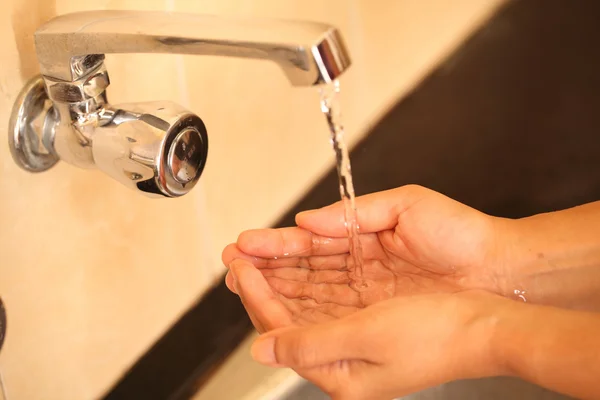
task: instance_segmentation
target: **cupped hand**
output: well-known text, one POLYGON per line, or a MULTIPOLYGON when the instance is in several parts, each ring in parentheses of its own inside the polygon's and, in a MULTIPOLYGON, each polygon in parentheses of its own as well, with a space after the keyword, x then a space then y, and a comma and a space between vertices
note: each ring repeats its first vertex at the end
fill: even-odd
POLYGON ((269 366, 291 368, 335 399, 389 399, 412 393, 425 388, 454 380, 497 375, 503 373, 501 363, 496 362, 490 343, 493 332, 494 318, 507 303, 519 304, 484 291, 466 291, 454 294, 448 293, 401 296, 374 304, 365 309, 322 323, 305 326, 293 321, 293 314, 273 292, 260 272, 249 261, 235 260, 231 267, 235 286, 255 324, 262 331, 268 331, 257 339, 252 347, 252 355, 257 361, 269 366))
MULTIPOLYGON (((497 243, 499 239, 495 219, 428 189, 412 185, 357 198, 358 220, 364 263, 362 277, 366 283, 366 289, 356 289, 354 267, 350 256, 342 203, 299 214, 296 219, 298 227, 247 231, 241 234, 236 243, 230 245, 223 251, 223 262, 228 266, 236 259, 247 260, 258 268, 267 281, 274 294, 289 312, 293 320, 301 324, 322 322, 348 315, 359 309, 395 296, 431 293, 449 293, 472 289, 482 289, 502 294, 502 265, 497 243)), ((234 291, 232 275, 228 273, 227 284, 234 291)))

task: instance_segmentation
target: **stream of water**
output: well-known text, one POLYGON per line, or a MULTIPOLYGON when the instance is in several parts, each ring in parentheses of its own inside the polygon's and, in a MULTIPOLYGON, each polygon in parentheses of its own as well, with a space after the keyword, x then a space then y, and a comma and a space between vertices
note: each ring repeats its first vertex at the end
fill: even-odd
POLYGON ((363 278, 363 264, 362 249, 359 238, 359 227, 357 217, 357 211, 355 201, 355 192, 352 178, 351 165, 348 151, 344 137, 344 128, 342 124, 339 97, 340 87, 339 83, 336 79, 334 82, 325 86, 320 89, 321 97, 321 109, 327 120, 330 132, 330 140, 335 153, 337 170, 338 174, 340 195, 345 207, 345 224, 349 240, 350 253, 352 260, 352 264, 349 268, 350 272, 350 277, 353 281, 353 286, 357 289, 364 289, 368 286, 366 281, 363 278))

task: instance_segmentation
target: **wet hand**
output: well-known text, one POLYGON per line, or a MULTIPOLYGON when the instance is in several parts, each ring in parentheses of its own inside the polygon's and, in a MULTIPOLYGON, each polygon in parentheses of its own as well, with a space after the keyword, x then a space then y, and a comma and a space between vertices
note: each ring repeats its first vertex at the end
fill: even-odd
MULTIPOLYGON (((296 219, 298 227, 247 231, 240 235, 237 242, 227 247, 223 253, 223 261, 227 266, 235 259, 247 260, 260 270, 277 297, 298 323, 317 323, 341 317, 380 301, 401 295, 462 291, 469 289, 482 289, 500 293, 500 256, 496 253, 498 237, 493 218, 430 190, 417 186, 407 186, 357 198, 358 219, 364 261, 363 276, 368 288, 359 290, 354 286, 353 262, 349 255, 342 203, 299 214, 296 219)), ((234 291, 232 275, 228 273, 227 284, 234 291)))
POLYGON ((334 399, 390 399, 453 380, 490 376, 502 373, 491 354, 489 346, 494 320, 491 316, 506 302, 513 302, 485 292, 468 291, 455 294, 443 294, 403 296, 381 302, 349 315, 318 324, 305 325, 294 320, 294 313, 284 306, 260 272, 247 261, 235 260, 231 267, 234 284, 255 324, 261 332, 269 331, 257 339, 252 348, 252 355, 257 361, 269 366, 292 368, 301 376, 317 385, 334 399))

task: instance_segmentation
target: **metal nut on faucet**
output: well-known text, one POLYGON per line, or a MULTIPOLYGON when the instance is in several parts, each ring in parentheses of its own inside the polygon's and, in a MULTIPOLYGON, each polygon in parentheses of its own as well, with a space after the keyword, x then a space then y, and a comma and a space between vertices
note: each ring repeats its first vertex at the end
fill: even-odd
POLYGON ((82 77, 72 82, 67 82, 53 79, 49 77, 45 77, 46 85, 50 99, 54 101, 60 102, 77 103, 92 99, 102 94, 110 84, 108 73, 104 64, 101 64, 94 70, 82 77))

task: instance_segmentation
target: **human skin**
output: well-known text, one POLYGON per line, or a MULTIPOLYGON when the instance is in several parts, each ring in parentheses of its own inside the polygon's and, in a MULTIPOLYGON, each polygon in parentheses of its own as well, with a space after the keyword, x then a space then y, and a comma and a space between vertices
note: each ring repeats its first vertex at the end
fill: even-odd
POLYGON ((336 398, 355 398, 345 389, 360 385, 352 391, 366 395, 397 396, 450 380, 479 376, 516 375, 550 388, 581 397, 600 396, 592 382, 585 381, 585 372, 569 367, 561 386, 556 371, 585 361, 586 371, 599 372, 587 359, 594 347, 585 334, 598 335, 597 315, 563 310, 543 305, 593 311, 598 305, 598 265, 600 254, 595 228, 600 220, 600 208, 597 204, 516 220, 491 217, 422 187, 408 186, 357 198, 360 239, 363 248, 365 289, 357 290, 354 268, 349 254, 341 203, 297 216, 298 227, 275 230, 257 230, 242 233, 236 242, 224 249, 223 262, 232 268, 227 278, 227 285, 239 295, 259 332, 273 331, 256 342, 255 357, 260 360, 265 348, 275 349, 277 365, 292 367, 336 398), (347 332, 359 332, 345 349, 362 349, 371 357, 393 357, 382 359, 357 359, 358 354, 339 352, 325 360, 307 362, 294 351, 315 355, 327 354, 319 338, 330 348, 336 340, 327 342, 327 332, 336 332, 336 324, 346 326, 347 332), (418 361, 417 375, 407 376, 407 364, 397 363, 412 358, 418 361), (369 375, 367 366, 381 365, 379 374, 369 375), (278 345, 264 345, 270 335, 276 335, 278 345), (579 339, 574 344, 565 336, 568 332, 579 339), (236 274, 238 287, 244 287, 243 294, 232 285, 236 274), (377 388, 369 383, 383 380, 377 388), (505 297, 528 302, 523 304, 505 297), (525 358, 531 351, 535 358, 525 358), (571 387, 568 382, 580 383, 571 387))

